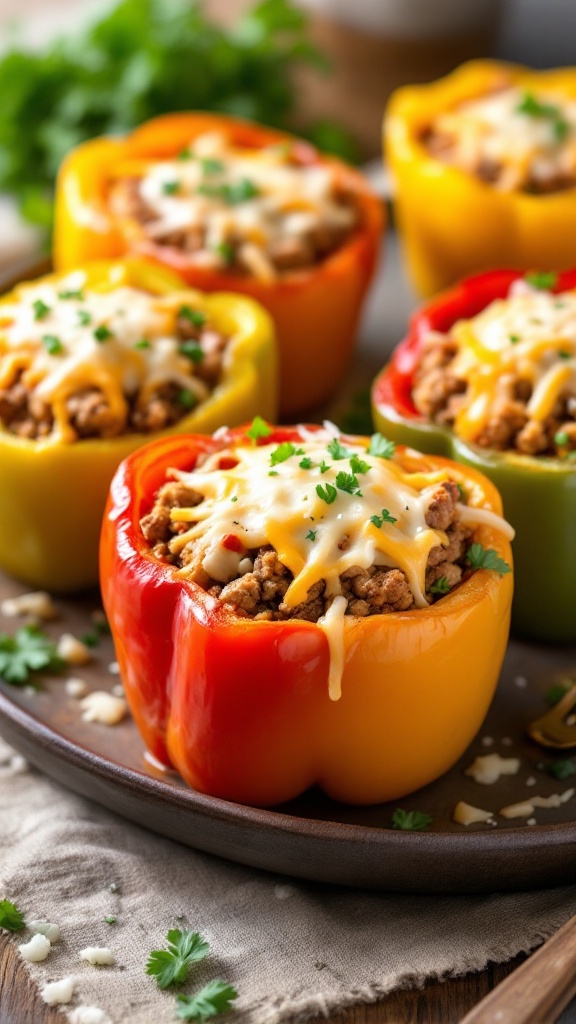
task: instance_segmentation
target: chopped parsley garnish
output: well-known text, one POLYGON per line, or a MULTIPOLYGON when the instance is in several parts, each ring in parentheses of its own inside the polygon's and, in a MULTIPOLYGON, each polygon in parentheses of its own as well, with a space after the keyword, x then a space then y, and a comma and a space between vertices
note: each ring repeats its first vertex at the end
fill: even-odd
POLYGON ((561 447, 569 444, 569 436, 565 431, 559 430, 554 435, 554 442, 556 445, 561 447))
POLYGON ((456 487, 458 491, 458 501, 461 503, 466 503, 467 499, 466 493, 463 487, 460 483, 456 482, 456 487))
POLYGON ((268 476, 278 476, 278 472, 274 470, 271 470, 268 472, 268 476))
POLYGON ((113 333, 104 323, 94 330, 93 335, 96 340, 100 343, 102 343, 108 340, 113 337, 113 333))
POLYGON ((196 406, 198 399, 195 393, 188 389, 181 389, 177 396, 178 403, 188 410, 192 410, 196 406))
POLYGON ((180 161, 188 161, 192 159, 193 155, 189 148, 187 147, 180 151, 177 155, 177 159, 180 161))
POLYGON ((115 916, 109 915, 104 918, 104 922, 110 925, 112 925, 116 923, 117 919, 115 916))
POLYGON ((442 576, 434 582, 430 588, 430 592, 434 594, 442 595, 446 595, 450 590, 450 584, 445 576, 442 576))
POLYGON ((565 681, 567 682, 558 683, 549 688, 545 696, 546 702, 550 707, 554 706, 563 698, 575 683, 571 681, 565 681))
POLYGON ((86 310, 78 310, 77 312, 78 322, 80 326, 86 326, 90 324, 92 320, 92 316, 90 312, 86 310))
POLYGON ((250 427, 246 432, 246 435, 256 444, 257 440, 261 438, 265 438, 272 434, 273 432, 272 428, 266 423, 264 419, 259 416, 255 416, 250 427))
POLYGON ((47 352, 51 355, 56 355, 62 353, 64 349, 63 343, 58 336, 50 334, 45 334, 42 338, 42 342, 47 352))
POLYGON ((525 92, 520 102, 516 108, 517 113, 522 113, 535 118, 541 118, 549 120, 552 130, 557 141, 561 142, 565 139, 569 131, 570 126, 563 114, 560 106, 554 104, 543 102, 530 92, 525 92))
POLYGON ((316 492, 319 497, 328 504, 332 504, 337 498, 337 489, 332 485, 329 482, 325 487, 319 484, 316 487, 316 492))
POLYGON ((199 364, 205 359, 205 353, 202 347, 195 341, 190 339, 181 343, 180 348, 180 352, 194 363, 199 364))
POLYGON ((358 455, 354 454, 350 460, 350 466, 353 473, 358 474, 364 474, 370 471, 372 467, 365 461, 361 459, 358 455))
POLYGON ((46 304, 42 299, 38 299, 33 302, 34 318, 36 321, 41 320, 47 316, 51 312, 51 307, 46 304))
POLYGON ((301 448, 296 448, 292 442, 282 442, 270 455, 270 464, 273 466, 285 461, 295 455, 303 455, 305 451, 301 448))
POLYGON ((327 446, 327 450, 334 460, 340 460, 351 457, 353 453, 344 447, 336 437, 327 446))
POLYGON ((218 185, 204 184, 198 187, 197 192, 202 195, 212 198, 219 198, 230 205, 238 205, 258 196, 260 191, 251 180, 245 178, 235 182, 218 185))
POLYGON ((0 677, 7 682, 17 685, 27 682, 31 673, 44 669, 55 670, 62 668, 62 661, 57 653, 56 645, 44 632, 34 625, 28 625, 18 629, 13 636, 5 633, 0 634, 0 677))
POLYGON ((392 828, 399 830, 422 831, 428 828, 432 822, 432 816, 426 813, 417 811, 407 811, 399 808, 392 814, 392 828))
POLYGON ((193 325, 197 327, 201 327, 205 325, 207 318, 205 313, 199 310, 194 309, 188 305, 183 305, 178 310, 178 317, 188 321, 193 325))
POLYGON ((312 466, 312 459, 307 456, 300 460, 299 465, 300 469, 310 469, 312 466))
POLYGON ((382 509, 382 512, 380 516, 376 514, 370 517, 370 522, 377 528, 381 528, 384 522, 392 523, 392 524, 397 522, 397 518, 392 516, 387 509, 382 509))
POLYGON ((22 930, 25 926, 25 921, 23 915, 14 903, 7 899, 2 899, 0 902, 0 927, 9 931, 14 932, 22 930))
POLYGON ((193 964, 205 959, 210 949, 208 942, 196 931, 174 929, 167 932, 167 949, 152 951, 146 965, 146 973, 155 977, 159 988, 165 989, 172 985, 181 984, 187 980, 190 968, 193 964))
POLYGON ((201 158, 200 163, 203 174, 208 176, 221 173, 225 170, 225 166, 223 162, 214 158, 201 158))
POLYGON ((221 1013, 229 1011, 232 1007, 232 1002, 237 998, 238 993, 231 985, 217 979, 208 983, 195 995, 190 995, 179 994, 176 998, 176 1016, 181 1020, 187 1021, 194 1020, 207 1020, 221 1013))
POLYGON ((214 246, 214 251, 223 261, 227 265, 231 265, 234 261, 234 248, 229 242, 223 241, 214 246))
POLYGON ((317 531, 309 530, 309 531, 306 535, 306 539, 311 541, 315 541, 317 531))
POLYGON ((390 459, 394 455, 396 448, 395 443, 384 437, 381 433, 377 432, 371 436, 370 442, 367 451, 369 454, 386 459, 390 459))
POLYGON ((472 568, 477 569, 481 568, 495 571, 501 576, 510 572, 510 567, 498 554, 494 549, 485 549, 480 543, 473 543, 467 551, 466 557, 468 562, 472 568))
POLYGON ((509 339, 512 344, 517 344, 520 340, 520 336, 516 334, 509 334, 509 339))
POLYGON ((58 297, 63 300, 74 300, 82 301, 84 297, 83 291, 79 289, 80 290, 65 290, 58 292, 58 297))
POLYGON ((137 349, 147 349, 152 347, 150 342, 147 338, 143 338, 136 342, 134 347, 137 349))
POLYGON ((324 459, 319 466, 321 474, 323 474, 328 471, 331 467, 330 464, 326 463, 324 459))
POLYGON ((538 290, 551 290, 557 285, 558 275, 554 272, 533 272, 525 274, 524 279, 529 285, 538 290))
POLYGON ((162 183, 162 192, 167 195, 172 195, 176 194, 179 190, 180 186, 180 182, 176 180, 170 180, 162 183))
POLYGON ((572 354, 569 352, 565 350, 559 350, 558 352, 558 356, 560 359, 567 360, 572 358, 572 354))
POLYGON ((548 766, 548 773, 557 779, 564 779, 576 775, 576 764, 573 759, 567 759, 556 761, 548 766))
POLYGON ((337 473, 335 483, 337 488, 347 493, 361 497, 362 495, 357 478, 354 474, 349 474, 343 471, 337 473))

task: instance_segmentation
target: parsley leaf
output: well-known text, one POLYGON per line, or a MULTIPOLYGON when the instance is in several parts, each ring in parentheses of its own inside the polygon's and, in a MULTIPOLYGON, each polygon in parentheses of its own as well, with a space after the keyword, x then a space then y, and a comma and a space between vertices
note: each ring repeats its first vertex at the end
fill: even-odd
POLYGON ((536 96, 529 92, 525 92, 520 102, 516 107, 516 111, 527 115, 534 118, 541 118, 549 120, 554 136, 559 143, 564 140, 569 132, 570 126, 563 114, 560 106, 542 101, 536 96))
POLYGON ((427 813, 416 811, 406 811, 399 808, 392 814, 392 827, 399 830, 422 831, 428 828, 432 822, 432 817, 427 813))
POLYGON ((92 319, 91 313, 87 310, 78 310, 77 312, 78 322, 79 326, 86 326, 90 324, 92 319))
POLYGON ((320 470, 321 474, 323 474, 329 470, 331 468, 329 464, 324 460, 323 460, 320 465, 320 470))
POLYGON ((370 442, 367 451, 370 454, 381 458, 388 459, 392 458, 396 449, 395 443, 385 438, 381 433, 377 432, 371 436, 370 442))
POLYGON ((102 343, 108 340, 113 337, 113 333, 104 323, 94 330, 93 335, 95 339, 100 343, 102 343))
POLYGON ((312 459, 309 457, 304 457, 304 458, 300 460, 299 465, 300 468, 305 469, 310 469, 312 466, 312 459))
POLYGON ((450 590, 450 584, 445 576, 441 576, 434 582, 430 588, 430 592, 433 594, 443 595, 447 594, 450 590))
POLYGON ((183 305, 178 310, 178 318, 186 320, 196 327, 201 327, 205 325, 207 319, 206 314, 187 305, 183 305))
POLYGON ((303 455, 305 451, 301 448, 296 448, 292 442, 283 442, 270 454, 270 462, 273 466, 285 461, 289 458, 295 455, 303 455))
POLYGON ((316 492, 319 497, 328 504, 332 504, 337 498, 337 489, 329 483, 324 487, 319 484, 316 487, 316 492))
POLYGON ((381 516, 377 515, 376 514, 370 517, 370 522, 376 527, 380 529, 384 522, 394 523, 397 522, 397 518, 393 517, 387 509, 382 509, 382 513, 381 516))
POLYGON ((63 290, 58 292, 58 297, 63 300, 70 300, 74 299, 82 301, 84 297, 83 290, 63 290))
POLYGON ((186 981, 188 976, 191 965, 204 959, 210 950, 209 944, 199 933, 188 930, 173 929, 167 933, 167 949, 152 951, 146 965, 146 973, 155 977, 159 988, 165 989, 174 984, 180 984, 186 981))
POLYGON ((268 425, 264 419, 257 415, 254 418, 250 427, 246 432, 246 435, 256 444, 258 439, 267 437, 274 432, 268 425))
POLYGON ((327 446, 327 450, 334 460, 339 460, 351 457, 353 453, 344 447, 336 437, 327 446))
POLYGON ((25 922, 23 914, 19 911, 16 905, 8 899, 4 899, 0 901, 0 927, 9 931, 14 932, 22 930, 25 926, 25 922))
POLYGON ((48 334, 42 335, 42 342, 47 352, 51 355, 56 355, 62 353, 64 349, 62 341, 56 335, 48 334))
POLYGON ((55 670, 60 669, 63 663, 57 654, 56 646, 48 636, 35 626, 29 625, 18 629, 14 635, 0 634, 0 675, 6 682, 18 685, 27 681, 31 673, 42 669, 55 670))
POLYGON ((475 543, 468 549, 466 557, 472 568, 477 569, 482 568, 495 571, 501 576, 510 572, 510 567, 498 554, 494 549, 485 549, 480 543, 475 543))
POLYGON ((551 290, 556 286, 558 279, 557 273, 553 272, 532 272, 524 274, 524 280, 535 289, 542 290, 551 290))
POLYGON ((167 195, 174 195, 179 191, 180 187, 180 182, 176 180, 170 180, 162 183, 162 192, 167 195))
POLYGON ((197 405, 198 399, 195 393, 188 389, 184 388, 179 391, 176 397, 179 404, 188 410, 192 410, 197 405))
POLYGON ((343 471, 337 473, 335 482, 338 489, 350 494, 362 497, 357 478, 354 474, 349 474, 343 471))
POLYGON ((147 349, 152 348, 151 343, 147 338, 143 338, 135 343, 134 347, 137 349, 147 349))
POLYGON ((222 241, 215 246, 214 249, 215 254, 221 258, 225 265, 231 265, 234 261, 235 253, 233 245, 226 241, 222 241))
POLYGON ((306 535, 306 539, 311 541, 315 541, 316 537, 316 532, 318 531, 309 530, 309 531, 306 535))
POLYGON ((370 471, 372 467, 365 461, 361 459, 358 455, 354 454, 350 459, 350 466, 353 473, 358 474, 364 474, 370 471))
POLYGON ((558 446, 562 447, 567 445, 570 439, 567 433, 563 430, 558 430, 554 435, 554 443, 558 446))
POLYGON ((200 163, 203 174, 208 176, 221 173, 225 170, 225 166, 223 162, 217 159, 216 158, 205 158, 201 158, 200 163))
POLYGON ((195 364, 199 364, 205 359, 205 353, 201 346, 195 341, 190 339, 181 343, 179 351, 188 358, 195 364))
POLYGON ((548 766, 548 773, 557 779, 564 779, 576 775, 576 764, 573 759, 569 759, 560 760, 553 763, 548 766))
POLYGON ((50 313, 50 308, 42 299, 38 299, 33 302, 34 318, 36 321, 41 320, 45 317, 50 313))
POLYGON ((205 1020, 232 1009, 231 1003, 239 996, 237 992, 231 985, 219 980, 213 980, 204 986, 197 994, 192 996, 182 995, 177 996, 176 1014, 179 1019, 187 1021, 192 1020, 205 1020))

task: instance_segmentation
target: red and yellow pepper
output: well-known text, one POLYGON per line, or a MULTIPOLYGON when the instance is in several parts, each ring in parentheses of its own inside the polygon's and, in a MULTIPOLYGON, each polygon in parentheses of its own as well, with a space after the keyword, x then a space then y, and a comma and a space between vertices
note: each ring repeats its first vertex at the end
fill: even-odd
POLYGON ((418 291, 427 296, 448 286, 466 274, 501 266, 536 266, 549 270, 564 270, 576 264, 576 236, 572 227, 576 210, 576 186, 540 195, 519 191, 502 191, 468 172, 440 161, 427 149, 425 136, 437 116, 467 101, 476 100, 506 86, 517 86, 530 93, 541 93, 563 100, 576 101, 576 68, 564 68, 545 71, 481 59, 464 64, 449 75, 433 83, 402 87, 391 96, 384 123, 385 154, 393 177, 396 214, 411 276, 418 291))
MULTIPOLYGON (((0 567, 32 586, 58 591, 72 591, 98 583, 98 544, 101 522, 110 482, 119 462, 151 436, 132 432, 108 439, 83 439, 70 443, 55 435, 33 440, 19 436, 0 425, 0 567)), ((232 293, 205 295, 189 289, 180 277, 147 261, 134 258, 116 261, 100 261, 82 268, 85 287, 100 292, 127 285, 158 295, 176 292, 187 302, 206 313, 216 328, 232 339, 220 382, 204 402, 158 436, 189 431, 212 432, 220 426, 243 422, 260 411, 271 418, 276 410, 276 352, 272 325, 268 314, 252 300, 232 293)), ((0 308, 24 298, 31 284, 25 282, 0 299, 0 308)), ((58 274, 42 279, 48 283, 60 280, 64 275, 58 274)))
POLYGON ((102 137, 84 143, 66 157, 59 175, 56 200, 55 265, 62 271, 90 260, 122 256, 129 250, 142 252, 159 263, 173 268, 191 285, 206 291, 236 291, 256 299, 270 312, 275 322, 280 351, 280 404, 283 415, 294 415, 318 405, 331 395, 341 381, 353 349, 362 303, 377 261, 383 225, 383 206, 359 173, 343 163, 321 155, 308 144, 273 129, 212 113, 177 113, 153 119, 124 138, 102 137), (199 136, 212 130, 223 134, 233 144, 252 149, 288 141, 295 157, 305 164, 321 163, 334 169, 338 185, 354 194, 361 221, 348 240, 326 258, 312 267, 280 275, 274 282, 196 265, 183 251, 136 237, 131 247, 110 210, 108 199, 110 188, 121 167, 144 170, 152 161, 172 159, 199 136))
MULTIPOLYGON (((251 443, 242 430, 217 439, 194 436, 158 440, 133 454, 120 467, 113 481, 104 521, 101 544, 101 585, 127 698, 145 744, 157 759, 176 768, 190 785, 201 792, 242 803, 265 806, 287 801, 316 783, 334 799, 355 804, 370 804, 396 798, 428 783, 448 769, 467 747, 483 720, 495 688, 506 645, 513 578, 480 569, 430 608, 344 620, 344 668, 341 699, 331 701, 328 688, 329 648, 326 634, 316 623, 295 619, 283 622, 244 619, 152 553, 139 526, 170 466, 190 471, 199 457, 236 443, 251 443)), ((499 513, 502 507, 496 490, 479 472, 449 463, 451 476, 465 485, 473 483, 480 504, 499 513)), ((480 526, 477 539, 510 562, 510 544, 489 526, 480 526)), ((299 440, 296 430, 278 428, 265 443, 299 440)), ((421 457, 423 470, 446 467, 446 459, 421 457)))

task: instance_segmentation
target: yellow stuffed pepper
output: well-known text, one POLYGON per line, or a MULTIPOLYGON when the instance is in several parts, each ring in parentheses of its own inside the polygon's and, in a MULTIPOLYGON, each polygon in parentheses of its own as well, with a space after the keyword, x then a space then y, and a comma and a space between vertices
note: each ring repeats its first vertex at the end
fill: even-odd
POLYGON ((576 211, 576 67, 539 72, 519 66, 489 61, 473 61, 434 83, 400 88, 390 100, 384 124, 385 150, 394 183, 397 215, 410 272, 417 289, 424 295, 433 294, 468 273, 500 266, 541 268, 561 271, 576 264, 576 235, 572 227, 576 211))
POLYGON ((136 259, 96 263, 69 273, 52 275, 20 285, 0 302, 0 567, 31 585, 65 592, 96 584, 99 530, 110 480, 120 461, 150 438, 184 431, 211 432, 221 426, 239 423, 259 412, 272 416, 276 408, 276 348, 269 314, 249 298, 225 293, 206 295, 189 289, 177 275, 136 259))

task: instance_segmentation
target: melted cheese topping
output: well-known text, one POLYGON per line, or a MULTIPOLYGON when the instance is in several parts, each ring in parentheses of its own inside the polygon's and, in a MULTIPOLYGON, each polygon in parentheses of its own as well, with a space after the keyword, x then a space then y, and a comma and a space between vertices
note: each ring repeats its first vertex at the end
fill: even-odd
POLYGON ((194 364, 181 352, 181 342, 176 336, 176 319, 182 296, 159 297, 131 287, 108 287, 101 291, 84 289, 85 274, 76 273, 56 283, 38 282, 25 289, 19 303, 0 305, 0 388, 10 387, 22 370, 21 382, 33 396, 32 401, 52 408, 55 421, 53 438, 69 442, 76 440, 76 434, 71 425, 67 403, 70 396, 91 388, 100 389, 121 432, 128 415, 127 399, 136 398, 140 406, 163 385, 173 383, 190 392, 200 401, 208 395, 207 387, 194 373, 194 364))
POLYGON ((277 272, 268 254, 279 241, 305 236, 309 231, 322 227, 348 229, 353 227, 357 218, 355 210, 337 199, 335 171, 326 164, 305 166, 290 162, 290 143, 255 149, 244 149, 231 145, 223 134, 211 133, 199 137, 179 159, 150 164, 140 179, 138 192, 152 216, 146 219, 146 235, 157 239, 183 230, 205 232, 202 245, 186 253, 190 262, 205 266, 223 267, 227 265, 226 245, 240 242, 238 257, 254 276, 264 280, 275 279, 277 272))
POLYGON ((459 348, 449 371, 469 384, 466 399, 456 415, 454 426, 456 434, 468 440, 474 440, 488 421, 499 381, 510 374, 531 384, 532 393, 526 407, 530 419, 546 420, 560 396, 576 397, 576 291, 555 294, 530 287, 525 281, 516 281, 506 299, 494 301, 473 319, 457 322, 450 333, 459 348))
MULTIPOLYGON (((338 699, 345 665, 344 623, 347 601, 341 594, 340 575, 354 565, 366 569, 374 565, 400 569, 406 574, 417 608, 427 607, 424 578, 430 549, 448 543, 445 532, 428 527, 425 515, 439 483, 449 479, 448 469, 431 468, 425 458, 409 451, 403 459, 371 456, 363 445, 344 441, 336 458, 329 449, 330 434, 319 430, 314 436, 303 429, 304 441, 291 445, 238 446, 215 453, 191 473, 173 470, 169 473, 203 496, 203 500, 193 508, 173 508, 172 520, 191 525, 169 543, 172 552, 179 552, 191 541, 201 542, 204 569, 212 578, 225 583, 252 569, 244 551, 271 545, 294 578, 285 595, 284 603, 293 609, 306 600, 309 589, 320 580, 326 581, 326 592, 333 600, 327 612, 318 622, 330 645, 330 698, 338 699), (241 551, 231 550, 226 541, 232 535, 240 540, 241 551), (238 460, 230 469, 219 469, 222 460, 238 460)), ((509 537, 514 533, 501 518, 485 510, 491 517, 491 524, 509 537)), ((178 574, 185 578, 189 571, 185 565, 178 574)), ((472 523, 475 509, 466 505, 472 523)))
POLYGON ((490 165, 498 169, 498 174, 489 178, 494 187, 507 191, 523 188, 533 182, 537 185, 556 180, 576 179, 576 103, 554 94, 531 94, 513 86, 464 104, 442 114, 433 123, 432 130, 441 140, 441 144, 433 147, 436 157, 472 173, 478 173, 483 166, 490 165))

